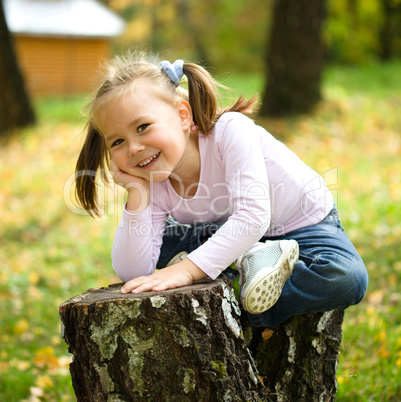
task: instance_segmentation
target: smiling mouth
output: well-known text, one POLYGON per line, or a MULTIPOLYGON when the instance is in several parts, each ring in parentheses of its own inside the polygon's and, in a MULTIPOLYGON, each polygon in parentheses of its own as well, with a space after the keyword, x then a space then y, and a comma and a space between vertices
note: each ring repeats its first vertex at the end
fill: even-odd
POLYGON ((137 163, 139 164, 136 166, 145 167, 148 165, 157 158, 160 154, 160 152, 158 152, 158 153, 151 157, 141 163, 137 163))

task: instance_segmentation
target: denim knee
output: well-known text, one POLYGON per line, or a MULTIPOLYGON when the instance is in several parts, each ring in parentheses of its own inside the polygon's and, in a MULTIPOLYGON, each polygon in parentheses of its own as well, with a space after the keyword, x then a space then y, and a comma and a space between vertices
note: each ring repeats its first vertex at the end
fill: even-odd
POLYGON ((347 260, 346 267, 335 266, 327 268, 335 274, 327 277, 328 281, 328 285, 326 289, 326 300, 333 302, 333 308, 340 309, 344 309, 352 305, 355 305, 361 302, 366 292, 368 283, 368 277, 366 268, 362 260, 356 259, 353 261, 347 260))
POLYGON ((353 265, 352 269, 350 269, 348 274, 350 283, 353 283, 353 291, 351 296, 350 305, 354 305, 360 303, 364 297, 367 289, 368 283, 368 276, 366 268, 363 262, 361 261, 353 265))

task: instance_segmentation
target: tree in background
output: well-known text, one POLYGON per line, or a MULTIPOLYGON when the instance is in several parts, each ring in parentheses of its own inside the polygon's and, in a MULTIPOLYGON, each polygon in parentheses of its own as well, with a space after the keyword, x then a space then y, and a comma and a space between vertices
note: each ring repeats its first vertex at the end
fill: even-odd
POLYGON ((401 32, 401 0, 381 0, 383 12, 383 16, 384 16, 380 32, 380 57, 382 61, 388 61, 394 57, 395 49, 396 45, 396 41, 400 42, 401 32))
POLYGON ((5 18, 2 0, 0 0, 0 92, 0 134, 15 128, 22 128, 35 122, 35 116, 25 88, 23 78, 20 72, 17 62, 10 33, 9 33, 5 18))
POLYGON ((273 23, 267 57, 267 85, 264 92, 260 114, 264 116, 279 116, 297 113, 309 112, 321 96, 320 90, 321 76, 324 60, 324 46, 321 36, 322 26, 325 15, 325 0, 276 0, 273 13, 273 23))
POLYGON ((379 60, 384 62, 401 58, 401 0, 328 0, 328 7, 324 30, 324 39, 326 46, 326 62, 331 63, 337 63, 357 65, 379 60))

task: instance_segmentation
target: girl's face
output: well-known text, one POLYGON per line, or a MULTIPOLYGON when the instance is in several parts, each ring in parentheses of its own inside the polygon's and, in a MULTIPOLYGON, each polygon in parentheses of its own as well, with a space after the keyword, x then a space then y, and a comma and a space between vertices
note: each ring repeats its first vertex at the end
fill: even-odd
POLYGON ((187 175, 194 149, 190 140, 189 130, 192 120, 191 108, 185 100, 178 100, 175 105, 168 103, 155 95, 154 91, 145 85, 139 84, 134 90, 106 108, 99 113, 99 123, 112 159, 121 170, 131 175, 155 182, 161 182, 171 176, 175 180, 183 175, 187 175))

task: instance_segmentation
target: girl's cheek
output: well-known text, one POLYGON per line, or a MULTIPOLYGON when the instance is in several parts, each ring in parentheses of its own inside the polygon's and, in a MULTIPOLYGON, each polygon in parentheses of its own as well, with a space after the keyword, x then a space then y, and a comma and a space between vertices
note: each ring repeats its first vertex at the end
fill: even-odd
POLYGON ((122 156, 120 151, 118 150, 112 149, 111 152, 111 156, 115 162, 117 164, 121 162, 121 156, 122 156))
POLYGON ((121 165, 121 160, 115 152, 111 152, 110 155, 111 158, 114 162, 117 167, 121 170, 122 166, 121 165))

